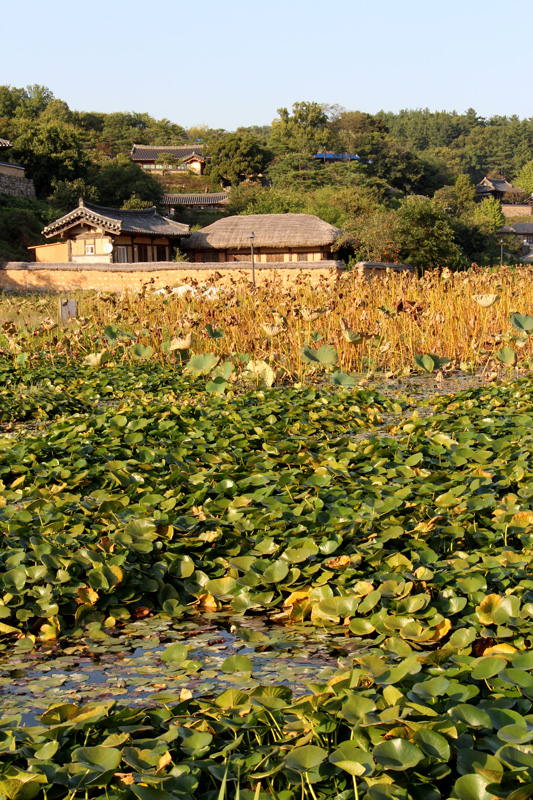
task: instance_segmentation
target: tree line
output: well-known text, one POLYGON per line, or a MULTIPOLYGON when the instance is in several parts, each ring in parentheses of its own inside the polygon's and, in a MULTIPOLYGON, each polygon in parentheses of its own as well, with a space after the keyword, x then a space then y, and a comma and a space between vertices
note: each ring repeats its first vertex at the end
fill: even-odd
MULTIPOLYGON (((503 175, 527 193, 533 192, 533 121, 510 117, 481 118, 471 108, 463 114, 416 109, 372 114, 306 101, 294 103, 292 109, 280 108, 271 125, 240 128, 232 132, 204 127, 185 128, 166 119, 158 120, 146 113, 128 112, 105 113, 73 111, 47 88, 37 85, 24 88, 0 87, 0 135, 13 143, 12 158, 25 166, 27 176, 33 179, 39 199, 66 212, 80 196, 108 206, 138 207, 159 202, 164 186, 128 159, 132 144, 179 145, 201 141, 208 161, 207 176, 213 189, 231 188, 230 213, 313 213, 345 230, 342 243, 354 256, 390 260, 415 259, 423 265, 446 263, 453 266, 491 262, 498 250, 496 236, 503 219, 499 205, 490 199, 477 204, 473 185, 486 174, 503 175), (334 163, 315 155, 329 152, 353 156, 334 163)), ((513 197, 513 202, 522 202, 526 195, 513 197)))

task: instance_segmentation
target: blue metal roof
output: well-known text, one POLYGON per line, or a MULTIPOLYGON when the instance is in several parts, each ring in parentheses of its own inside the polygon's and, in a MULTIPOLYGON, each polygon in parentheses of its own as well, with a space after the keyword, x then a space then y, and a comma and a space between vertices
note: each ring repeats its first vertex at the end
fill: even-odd
POLYGON ((357 155, 353 155, 345 153, 341 153, 325 152, 319 152, 314 154, 314 158, 329 161, 339 161, 343 160, 348 161, 360 161, 360 157, 357 155))

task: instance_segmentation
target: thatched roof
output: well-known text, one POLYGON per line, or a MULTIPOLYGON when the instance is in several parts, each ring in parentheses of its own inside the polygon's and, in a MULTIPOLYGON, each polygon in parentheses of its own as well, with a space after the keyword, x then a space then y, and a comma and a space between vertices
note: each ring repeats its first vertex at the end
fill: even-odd
POLYGON ((313 215, 287 213, 289 214, 267 214, 232 216, 219 220, 192 234, 185 245, 187 249, 200 250, 217 250, 221 249, 250 250, 250 234, 254 233, 253 246, 263 248, 315 247, 331 245, 338 237, 342 231, 313 215))
POLYGON ((189 232, 189 226, 169 219, 158 214, 155 208, 127 210, 105 207, 86 202, 80 199, 78 207, 44 228, 42 232, 45 237, 57 236, 63 233, 69 228, 81 222, 95 227, 99 227, 112 234, 123 232, 171 237, 187 236, 189 232))

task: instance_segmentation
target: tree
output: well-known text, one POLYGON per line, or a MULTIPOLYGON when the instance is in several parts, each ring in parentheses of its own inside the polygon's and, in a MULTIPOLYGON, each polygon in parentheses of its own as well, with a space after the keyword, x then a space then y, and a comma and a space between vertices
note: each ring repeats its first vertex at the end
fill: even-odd
POLYGON ((13 154, 26 168, 28 177, 33 179, 37 195, 48 195, 54 180, 71 180, 85 175, 90 162, 79 132, 72 124, 57 120, 40 121, 18 120, 16 126, 16 132, 13 142, 13 154))
POLYGON ((466 259, 454 239, 454 231, 446 217, 445 211, 433 200, 423 197, 414 196, 405 198, 398 210, 398 235, 401 259, 421 267, 435 267, 440 265, 455 268, 466 264, 466 259))
POLYGON ((304 102, 295 102, 292 107, 292 116, 286 108, 278 109, 279 118, 274 120, 272 124, 272 132, 269 143, 270 148, 277 154, 291 152, 313 154, 327 147, 329 138, 328 123, 328 117, 321 105, 315 102, 304 102))
POLYGON ((525 164, 517 175, 515 181, 517 186, 519 187, 529 194, 533 193, 533 160, 530 160, 525 164))
POLYGON ((387 128, 384 121, 369 114, 358 111, 347 111, 343 110, 340 114, 334 117, 329 126, 332 146, 335 152, 348 153, 354 155, 367 150, 370 142, 375 140, 375 137, 384 137, 387 133, 387 128))
POLYGON ((161 199, 162 191, 160 184, 135 164, 131 162, 127 156, 119 156, 107 162, 101 169, 94 168, 91 174, 90 181, 98 191, 99 202, 105 205, 119 208, 134 195, 142 201, 152 205, 157 205, 161 199))
POLYGON ((347 247, 353 248, 357 260, 384 261, 390 263, 398 263, 400 251, 399 230, 399 222, 397 213, 391 210, 377 209, 370 212, 361 214, 346 225, 343 233, 335 242, 333 249, 337 250, 347 247))
POLYGON ((53 193, 49 198, 50 203, 51 202, 65 213, 76 207, 80 198, 86 200, 96 202, 98 201, 98 193, 95 187, 89 184, 82 178, 78 178, 70 181, 59 180, 54 180, 52 184, 53 193))
POLYGON ((229 183, 234 186, 244 179, 257 176, 263 172, 268 161, 268 153, 254 136, 247 134, 241 137, 237 134, 226 134, 212 138, 208 141, 203 152, 204 157, 210 159, 206 172, 211 178, 213 185, 229 183))
POLYGON ((297 186, 311 188, 319 185, 323 182, 324 172, 323 166, 312 156, 307 153, 290 153, 276 156, 268 168, 267 174, 275 188, 287 188, 297 186))

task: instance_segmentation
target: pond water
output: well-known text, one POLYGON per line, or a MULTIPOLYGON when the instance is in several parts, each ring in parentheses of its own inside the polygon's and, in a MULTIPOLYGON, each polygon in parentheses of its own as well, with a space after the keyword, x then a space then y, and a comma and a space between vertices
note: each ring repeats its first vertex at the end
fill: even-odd
POLYGON ((269 624, 265 618, 226 617, 222 628, 217 614, 217 625, 207 615, 200 620, 177 624, 167 619, 154 617, 128 624, 122 631, 108 635, 99 630, 81 639, 66 639, 30 653, 15 649, 0 663, 0 694, 3 717, 21 713, 23 724, 32 725, 50 704, 63 702, 76 703, 116 701, 120 705, 132 706, 174 703, 186 696, 217 694, 230 686, 245 690, 263 684, 275 683, 289 686, 295 695, 306 693, 308 683, 327 681, 338 668, 349 664, 352 654, 366 651, 367 647, 339 627, 324 630, 314 625, 303 624, 287 627, 269 624), (187 647, 186 659, 164 660, 164 652, 176 642, 187 647), (251 661, 251 669, 239 669, 225 660, 235 655, 244 656, 251 661))

